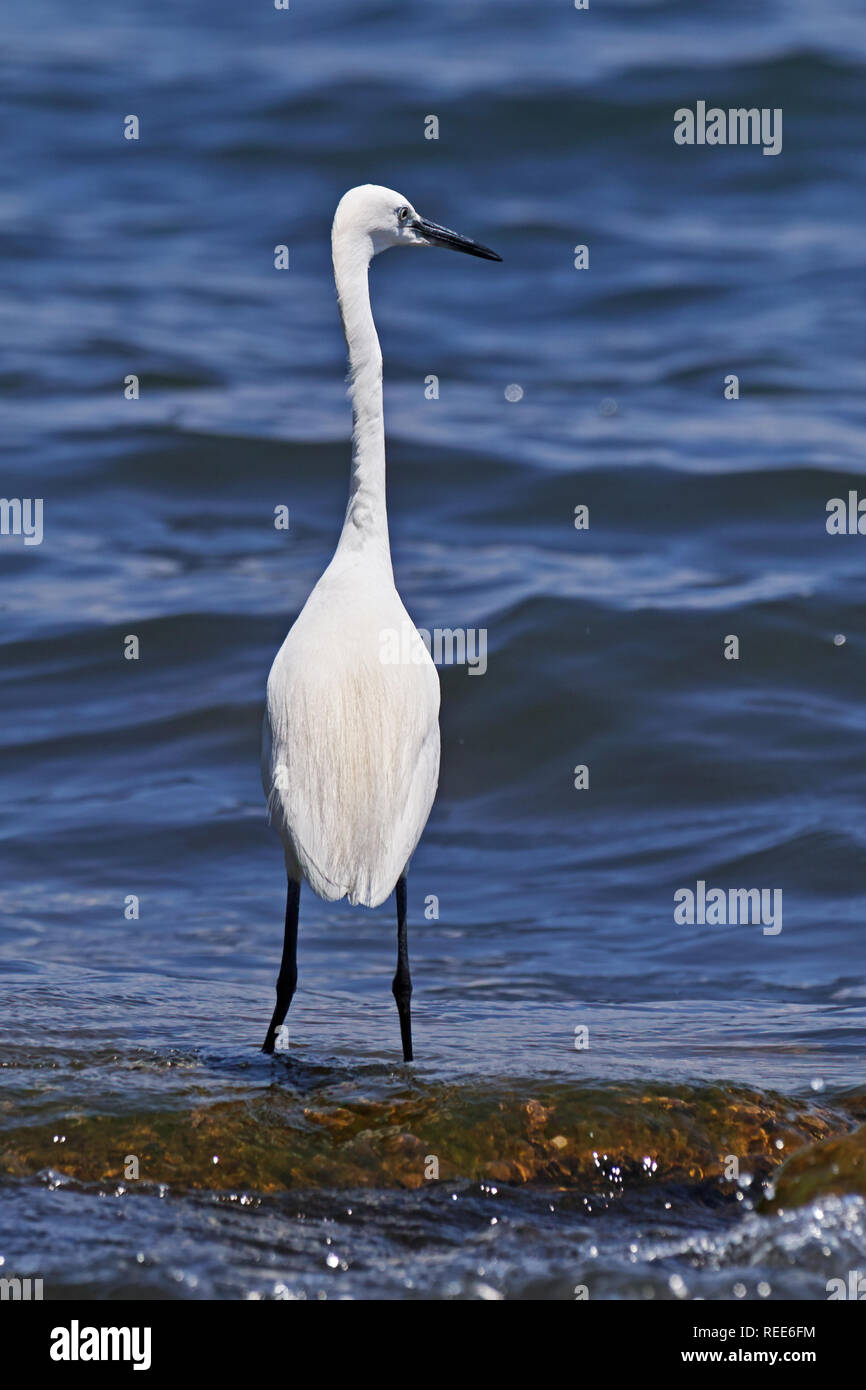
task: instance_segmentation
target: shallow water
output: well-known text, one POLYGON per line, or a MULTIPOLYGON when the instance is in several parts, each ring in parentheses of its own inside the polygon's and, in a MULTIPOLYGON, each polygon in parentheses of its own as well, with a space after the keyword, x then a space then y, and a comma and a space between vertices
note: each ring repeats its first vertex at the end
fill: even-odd
POLYGON ((779 1214, 754 1210, 760 1191, 719 1178, 726 1129, 768 1171, 797 1145, 862 1124, 864 835, 862 538, 826 535, 825 502, 861 486, 864 33, 856 5, 621 3, 578 13, 561 4, 296 4, 288 15, 211 3, 129 10, 40 0, 0 22, 0 104, 14 134, 15 179, 2 197, 3 495, 44 497, 46 538, 38 548, 2 537, 0 892, 0 1250, 7 1272, 43 1274, 49 1291, 131 1296, 569 1296, 583 1283, 593 1297, 818 1298, 863 1250, 862 1197, 830 1194, 779 1214), (417 1066, 398 1066, 392 905, 368 914, 302 897, 299 993, 290 1014, 293 1063, 259 1056, 280 951, 284 884, 257 777, 263 687, 273 654, 331 552, 342 519, 348 455, 343 351, 328 264, 328 224, 340 192, 366 178, 399 187, 425 213, 498 249, 501 267, 454 256, 383 257, 373 270, 373 299, 384 350, 392 544, 400 591, 419 626, 486 629, 487 673, 444 667, 441 790, 409 879, 417 1066), (785 150, 675 148, 671 114, 695 99, 784 108, 785 150), (672 894, 697 884, 783 890, 783 927, 677 925, 672 894), (599 1186, 589 1129, 603 1118, 626 1175, 610 1197, 599 1186), (353 1136, 366 1104, 376 1119, 370 1144, 348 1148, 306 1115, 346 1111, 353 1136), (556 1093, 564 1130, 540 1135, 530 1107, 556 1093), (652 1151, 624 1096, 645 1095, 658 1127, 652 1151), (662 1096, 696 1107, 694 1126, 680 1134, 662 1096), (124 114, 140 114, 143 140, 132 147, 119 136, 124 114), (439 1184, 422 1177, 433 1142, 443 1149, 439 1184), (273 270, 273 245, 290 245, 292 271, 273 270), (574 244, 591 246, 590 272, 572 269, 574 244), (722 399, 727 373, 740 373, 741 400, 722 399), (141 375, 141 400, 122 399, 127 373, 141 375), (748 1128, 735 1125, 746 1092, 757 1098, 748 1128), (740 661, 722 659, 726 634, 740 635, 740 661), (141 1178, 122 1180, 125 1154, 140 1156, 141 1178), (127 633, 140 636, 141 660, 122 659, 127 633), (575 764, 590 766, 590 791, 573 789, 575 764), (440 115, 440 140, 422 138, 427 113, 440 115), (292 512, 288 535, 271 525, 279 504, 292 512), (571 524, 578 503, 590 506, 590 530, 571 524), (126 896, 140 898, 140 920, 124 920, 126 896))

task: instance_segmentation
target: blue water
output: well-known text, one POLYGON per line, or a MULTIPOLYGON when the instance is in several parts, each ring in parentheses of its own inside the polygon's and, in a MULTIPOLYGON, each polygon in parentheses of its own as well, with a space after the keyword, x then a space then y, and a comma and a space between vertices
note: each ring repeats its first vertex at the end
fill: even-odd
MULTIPOLYGON (((7 175, 0 201, 0 380, 4 389, 2 495, 44 498, 43 544, 0 536, 3 798, 0 810, 0 1057, 13 1097, 0 1129, 189 1103, 171 1066, 200 1099, 289 1084, 279 1063, 259 1058, 281 946, 284 875, 259 788, 258 747, 265 680, 273 655, 332 551, 342 522, 349 459, 345 359, 329 264, 329 224, 342 191, 366 180, 396 187, 426 215, 496 248, 502 266, 438 252, 381 256, 371 277, 384 358, 392 547, 398 586, 418 626, 487 630, 487 672, 443 668, 441 789, 409 878, 417 1084, 497 1086, 503 1078, 738 1083, 799 1098, 862 1086, 866 1034, 863 537, 827 535, 826 501, 863 488, 866 30, 858 3, 612 3, 579 13, 562 1, 294 0, 290 12, 224 3, 32 3, 0 19, 0 108, 7 175), (784 150, 674 145, 673 111, 696 103, 783 108, 784 150), (674 891, 707 886, 782 890, 783 929, 676 924, 674 891), (141 139, 122 138, 127 114, 140 116, 141 139), (590 767, 590 789, 574 790, 575 765, 590 767), (277 244, 289 246, 290 270, 273 269, 277 244), (140 400, 123 399, 128 374, 140 377, 140 400), (140 660, 123 659, 127 635, 139 636, 140 660), (273 528, 277 506, 290 508, 289 532, 273 528), (589 270, 574 269, 576 245, 589 246, 589 270), (140 920, 124 920, 127 895, 140 899, 140 920), (589 530, 572 525, 577 505, 589 506, 589 530)), ((315 1228, 258 1196, 215 1227, 205 1196, 117 1196, 113 1218, 93 1188, 23 1171, 0 1188, 0 1254, 99 1298, 135 1292, 144 1250, 148 1289, 184 1295, 397 1294, 569 1296, 583 1228, 552 1234, 543 1195, 514 1189, 511 1236, 481 1277, 473 1261, 432 1272, 443 1189, 363 1196, 345 1269, 327 1266, 315 1228), (426 1260, 396 1257, 413 1220, 427 1230, 426 1260)), ((592 1233, 598 1297, 663 1296, 672 1267, 703 1297, 732 1297, 731 1251, 751 1250, 746 1297, 763 1281, 794 1296, 823 1297, 827 1248, 842 1262, 863 1208, 849 1197, 817 1227, 769 1229, 770 1218, 724 1210, 718 1235, 704 1206, 620 1208, 592 1233)), ((290 1016, 293 1052, 344 1091, 402 1084, 393 998, 393 905, 368 913, 306 894, 301 905, 300 988, 290 1016)), ((310 1196, 324 1226, 345 1198, 310 1196)))

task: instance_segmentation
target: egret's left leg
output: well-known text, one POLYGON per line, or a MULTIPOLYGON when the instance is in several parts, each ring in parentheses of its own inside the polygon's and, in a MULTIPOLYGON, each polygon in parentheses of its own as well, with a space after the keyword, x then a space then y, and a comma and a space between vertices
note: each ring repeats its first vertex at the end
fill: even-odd
POLYGON ((262 1049, 264 1053, 270 1054, 274 1052, 277 1033, 285 1018, 296 988, 297 980, 297 947, 300 882, 290 877, 288 883, 283 955, 276 988, 277 1002, 262 1049))
POLYGON ((413 1061, 410 1004, 412 989, 409 967, 407 929, 407 882, 404 874, 396 885, 396 899, 398 926, 398 947, 397 966, 392 987, 397 1005, 400 1025, 404 1061, 413 1061))

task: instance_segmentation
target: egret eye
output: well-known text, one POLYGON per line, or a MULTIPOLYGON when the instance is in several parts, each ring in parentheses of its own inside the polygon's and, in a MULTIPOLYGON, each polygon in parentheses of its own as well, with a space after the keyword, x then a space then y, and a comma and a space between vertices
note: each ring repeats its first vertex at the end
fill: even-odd
POLYGON ((399 209, 398 218, 400 222, 404 222, 408 219, 409 215, 409 210, 408 206, 404 206, 399 209))

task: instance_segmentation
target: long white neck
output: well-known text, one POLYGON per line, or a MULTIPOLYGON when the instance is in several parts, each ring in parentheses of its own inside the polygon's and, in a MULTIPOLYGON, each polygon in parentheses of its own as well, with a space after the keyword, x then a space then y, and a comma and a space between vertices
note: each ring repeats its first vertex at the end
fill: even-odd
POLYGON ((382 382, 382 355, 370 305, 368 275, 372 246, 367 237, 335 237, 332 244, 336 289, 348 350, 350 369, 350 393, 353 411, 353 440, 350 491, 346 516, 339 544, 340 549, 358 549, 372 544, 390 562, 386 501, 384 424, 382 382))

